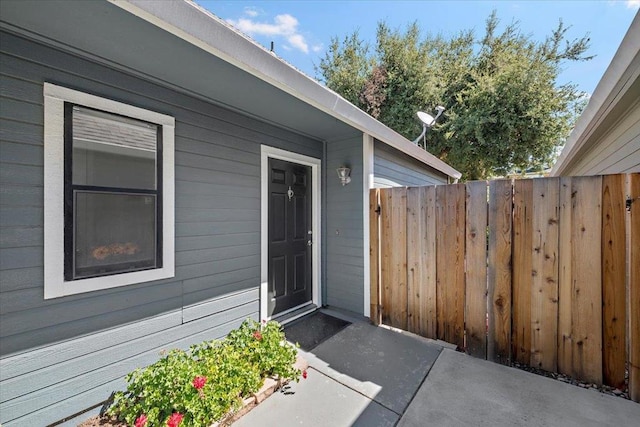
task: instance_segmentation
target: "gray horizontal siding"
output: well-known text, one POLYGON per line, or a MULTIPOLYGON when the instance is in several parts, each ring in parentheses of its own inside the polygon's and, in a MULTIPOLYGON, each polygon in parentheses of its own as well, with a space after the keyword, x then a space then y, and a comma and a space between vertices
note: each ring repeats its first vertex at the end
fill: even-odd
POLYGON ((374 187, 379 188, 383 188, 403 186, 423 186, 447 183, 447 177, 436 171, 424 164, 376 140, 374 143, 374 187))
POLYGON ((0 422, 4 425, 45 425, 103 401, 115 389, 123 387, 122 376, 134 368, 156 361, 160 348, 185 347, 199 341, 221 337, 247 317, 258 318, 260 272, 260 143, 321 159, 323 144, 272 125, 264 123, 205 101, 9 33, 2 33, 0 60, 0 267, 0 422), (175 278, 48 300, 43 300, 43 85, 45 81, 173 116, 176 120, 176 274, 175 278))
POLYGON ((328 267, 325 280, 327 304, 362 314, 364 301, 363 208, 363 179, 362 172, 363 140, 361 135, 356 138, 327 142, 327 204, 326 211, 327 223, 326 238, 328 267), (342 165, 348 165, 352 170, 351 183, 345 186, 341 185, 335 170, 342 165))
MULTIPOLYGON (((68 409, 86 406, 83 394, 93 395, 101 400, 112 391, 124 387, 123 376, 137 367, 145 366, 158 360, 160 351, 175 348, 188 348, 191 344, 222 337, 247 317, 258 319, 254 304, 244 304, 193 322, 173 326, 170 322, 181 320, 175 316, 167 316, 163 329, 159 332, 141 336, 137 330, 131 332, 128 327, 118 328, 120 343, 114 346, 97 350, 87 355, 68 360, 30 374, 6 381, 14 387, 6 387, 20 395, 3 403, 3 416, 12 421, 6 425, 42 425, 58 420, 56 413, 71 414, 68 409), (68 379, 48 385, 47 378, 58 378, 66 373, 68 379)), ((99 345, 96 341, 86 338, 75 344, 84 346, 99 345)))

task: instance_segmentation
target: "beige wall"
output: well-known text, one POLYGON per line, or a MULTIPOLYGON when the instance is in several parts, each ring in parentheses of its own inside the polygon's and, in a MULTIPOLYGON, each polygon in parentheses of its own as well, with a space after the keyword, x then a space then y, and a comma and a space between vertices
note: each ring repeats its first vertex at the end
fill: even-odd
POLYGON ((640 12, 638 12, 612 60, 590 98, 589 102, 568 139, 563 150, 551 172, 551 176, 574 176, 640 172, 640 12))
POLYGON ((568 169, 564 171, 562 175, 570 175, 577 176, 640 172, 640 97, 634 104, 605 132, 594 142, 590 150, 577 156, 568 169))

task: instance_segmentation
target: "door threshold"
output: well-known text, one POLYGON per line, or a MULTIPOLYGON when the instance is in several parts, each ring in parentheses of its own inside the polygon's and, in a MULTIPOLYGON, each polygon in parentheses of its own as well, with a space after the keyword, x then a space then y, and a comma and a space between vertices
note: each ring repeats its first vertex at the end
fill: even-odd
POLYGON ((282 325, 289 323, 302 317, 313 312, 318 309, 317 305, 311 302, 309 302, 297 307, 288 310, 282 313, 279 313, 270 319, 276 321, 282 325))

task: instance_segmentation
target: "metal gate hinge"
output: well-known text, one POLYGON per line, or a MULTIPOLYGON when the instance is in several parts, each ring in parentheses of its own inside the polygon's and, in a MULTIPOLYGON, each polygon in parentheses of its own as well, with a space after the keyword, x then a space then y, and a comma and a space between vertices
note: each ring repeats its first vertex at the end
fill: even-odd
POLYGON ((627 212, 631 212, 631 209, 632 203, 639 199, 640 199, 640 197, 634 198, 632 198, 628 196, 625 203, 626 208, 627 212))
POLYGON ((374 212, 376 212, 379 216, 381 213, 381 206, 379 205, 377 205, 377 207, 374 212))

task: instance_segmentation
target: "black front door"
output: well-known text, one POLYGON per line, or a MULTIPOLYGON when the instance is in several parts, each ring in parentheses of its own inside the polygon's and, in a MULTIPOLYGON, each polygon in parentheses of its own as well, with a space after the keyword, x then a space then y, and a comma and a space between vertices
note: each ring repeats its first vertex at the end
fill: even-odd
POLYGON ((311 171, 310 167, 276 159, 269 158, 269 194, 268 213, 269 219, 268 242, 268 314, 272 316, 308 302, 312 300, 312 246, 313 237, 311 233, 312 204, 311 171))

